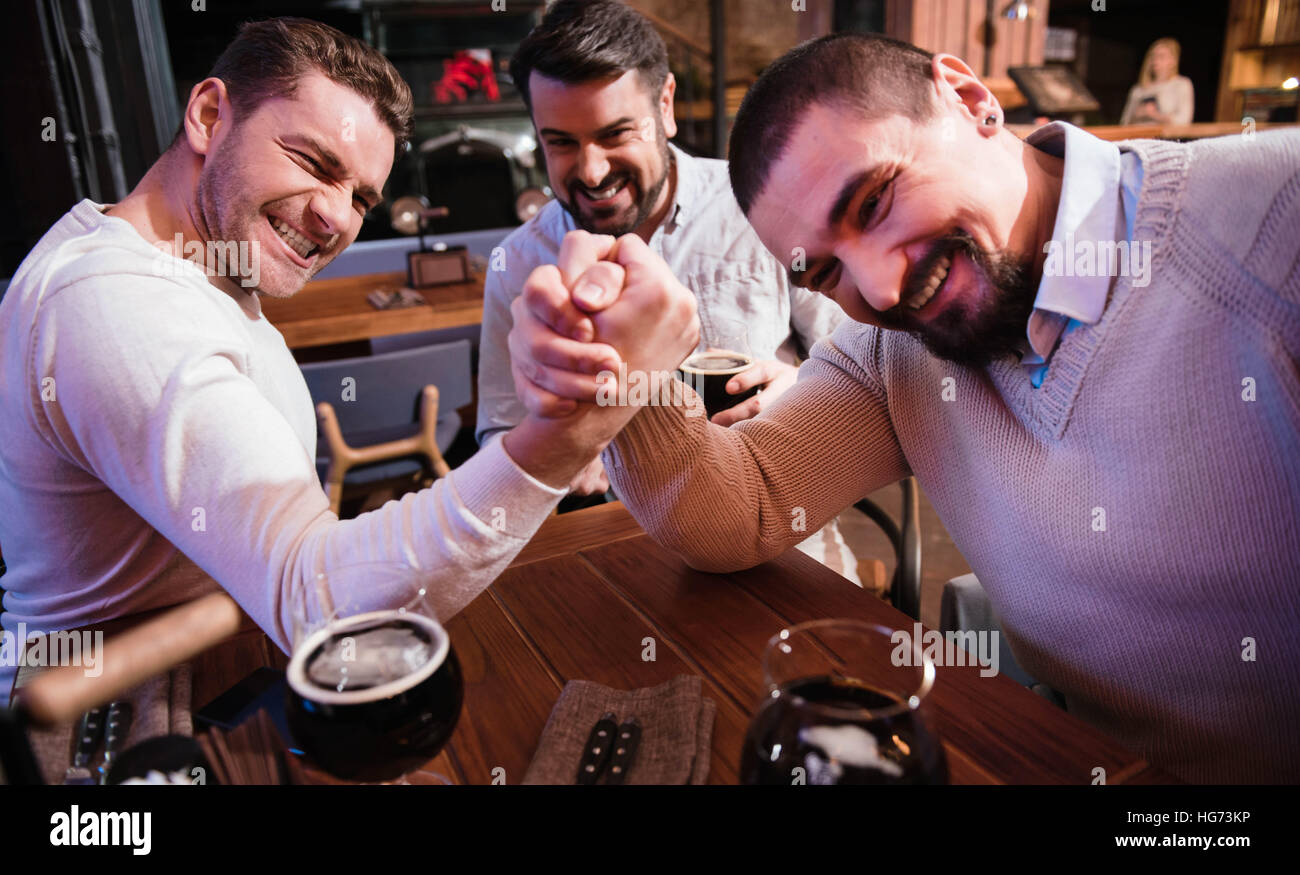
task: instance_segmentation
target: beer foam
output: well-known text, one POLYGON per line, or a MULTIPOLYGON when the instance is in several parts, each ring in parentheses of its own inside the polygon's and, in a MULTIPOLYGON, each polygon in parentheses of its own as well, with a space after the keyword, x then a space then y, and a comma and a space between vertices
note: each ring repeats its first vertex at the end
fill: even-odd
POLYGON ((294 651, 285 678, 296 693, 306 699, 324 704, 344 705, 368 703, 392 697, 421 683, 443 665, 450 648, 450 641, 444 629, 436 621, 420 614, 397 610, 387 610, 366 613, 334 621, 309 635, 294 651), (336 635, 345 635, 349 632, 366 630, 393 621, 405 621, 421 627, 430 636, 432 654, 419 669, 388 682, 358 690, 339 690, 320 686, 307 678, 306 662, 327 640, 336 635))

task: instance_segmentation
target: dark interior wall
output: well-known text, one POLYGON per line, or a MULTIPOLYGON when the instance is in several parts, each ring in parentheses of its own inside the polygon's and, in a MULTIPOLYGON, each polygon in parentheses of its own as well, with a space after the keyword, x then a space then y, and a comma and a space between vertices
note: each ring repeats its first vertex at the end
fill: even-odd
POLYGON ((358 12, 333 9, 320 0, 208 0, 203 11, 195 11, 189 2, 163 4, 164 21, 179 98, 184 104, 192 87, 204 78, 221 52, 235 37, 239 24, 245 21, 284 16, 300 16, 322 22, 355 37, 362 38, 362 15, 358 12))
POLYGON ((0 211, 0 277, 9 277, 48 228, 81 197, 113 201, 136 185, 171 140, 191 87, 202 79, 243 20, 298 14, 326 22, 348 33, 361 36, 361 14, 329 9, 318 0, 208 0, 200 11, 189 0, 153 4, 145 0, 92 0, 89 7, 103 66, 125 189, 121 192, 105 190, 103 167, 93 174, 84 154, 89 141, 70 86, 68 51, 50 42, 51 16, 61 13, 72 37, 77 36, 76 3, 69 0, 12 0, 5 4, 5 27, 0 29, 0 118, 5 119, 5 145, 0 151, 0 182, 4 187, 6 209, 0 211), (174 94, 158 95, 151 105, 146 69, 150 63, 174 74, 174 94), (157 25, 158 46, 143 45, 137 28, 147 31, 145 24, 157 25), (55 118, 55 140, 42 140, 43 119, 55 118), (136 15, 161 16, 161 21, 138 22, 136 15), (142 57, 152 48, 154 57, 142 57), (54 83, 61 78, 62 92, 54 83))
POLYGON ((0 118, 4 119, 5 143, 0 152, 0 182, 4 187, 4 208, 0 210, 0 277, 10 277, 22 259, 48 227, 81 196, 69 172, 67 148, 61 138, 66 129, 52 82, 51 62, 42 45, 42 34, 35 2, 7 3, 4 28, 0 28, 0 118), (43 140, 44 118, 55 118, 55 140, 43 140))
POLYGON ((1092 11, 1092 0, 1050 0, 1049 25, 1070 28, 1079 32, 1081 58, 1075 66, 1103 109, 1086 120, 1092 124, 1118 124, 1129 89, 1136 83, 1147 47, 1159 37, 1174 37, 1182 47, 1179 73, 1193 80, 1196 104, 1194 121, 1213 121, 1229 3, 1225 0, 1107 0, 1104 11, 1092 11))

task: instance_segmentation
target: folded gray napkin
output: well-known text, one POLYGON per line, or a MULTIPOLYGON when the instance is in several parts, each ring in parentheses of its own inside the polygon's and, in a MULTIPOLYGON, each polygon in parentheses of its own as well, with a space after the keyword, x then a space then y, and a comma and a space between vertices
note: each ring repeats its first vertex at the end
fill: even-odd
POLYGON ((371 306, 378 310, 399 309, 426 305, 427 301, 420 293, 404 287, 394 291, 374 290, 367 295, 367 299, 371 306))
POLYGON ((533 759, 523 779, 522 784, 575 784, 586 744, 594 726, 606 713, 614 713, 618 725, 633 718, 641 727, 641 740, 624 783, 633 784, 703 784, 708 776, 712 732, 717 703, 703 696, 700 677, 682 675, 657 687, 623 691, 586 681, 568 681, 551 713, 533 759))
MULTIPOLYGON (((172 734, 189 736, 193 734, 191 691, 192 677, 190 664, 177 665, 166 673, 151 678, 116 698, 132 702, 133 714, 124 749, 155 736, 172 734)), ((29 727, 27 731, 29 742, 46 784, 62 784, 74 751, 73 737, 76 725, 66 724, 47 728, 29 727)), ((90 766, 93 774, 103 749, 90 766)), ((27 680, 20 674, 19 685, 27 680)))

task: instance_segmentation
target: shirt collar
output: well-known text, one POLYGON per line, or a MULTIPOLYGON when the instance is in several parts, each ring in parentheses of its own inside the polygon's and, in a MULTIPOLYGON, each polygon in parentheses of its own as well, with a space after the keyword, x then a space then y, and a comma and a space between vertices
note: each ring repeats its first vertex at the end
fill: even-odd
POLYGON ((670 174, 674 165, 676 176, 672 206, 661 226, 666 231, 675 230, 688 217, 697 200, 699 184, 699 174, 695 159, 670 142, 669 148, 673 163, 670 167, 670 174))
MULTIPOLYGON (((1050 245, 1060 247, 1061 259, 1074 259, 1074 242, 1112 240, 1123 227, 1120 150, 1114 145, 1065 122, 1053 122, 1034 131, 1026 140, 1028 144, 1064 160, 1060 199, 1050 245)), ((1044 269, 1027 329, 1030 350, 1035 358, 1047 359, 1069 318, 1093 325, 1099 320, 1104 310, 1112 278, 1099 271, 1092 276, 1050 275, 1044 269)))

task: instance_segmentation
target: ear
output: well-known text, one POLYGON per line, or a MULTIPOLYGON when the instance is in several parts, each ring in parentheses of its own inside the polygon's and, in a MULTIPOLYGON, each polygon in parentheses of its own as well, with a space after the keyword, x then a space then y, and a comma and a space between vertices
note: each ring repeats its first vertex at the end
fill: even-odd
POLYGON ((973 72, 966 63, 954 55, 941 53, 934 55, 931 64, 932 74, 936 97, 941 107, 957 113, 974 124, 982 135, 993 136, 999 132, 1004 119, 1002 110, 996 96, 973 72), (992 124, 988 123, 989 118, 995 119, 992 124))
POLYGON ((183 119, 185 137, 190 147, 197 154, 206 156, 220 130, 233 123, 233 113, 225 83, 220 78, 210 77, 198 83, 192 88, 183 119))
POLYGON ((659 98, 659 108, 666 136, 669 140, 677 134, 674 109, 675 79, 671 71, 667 76, 659 98))

